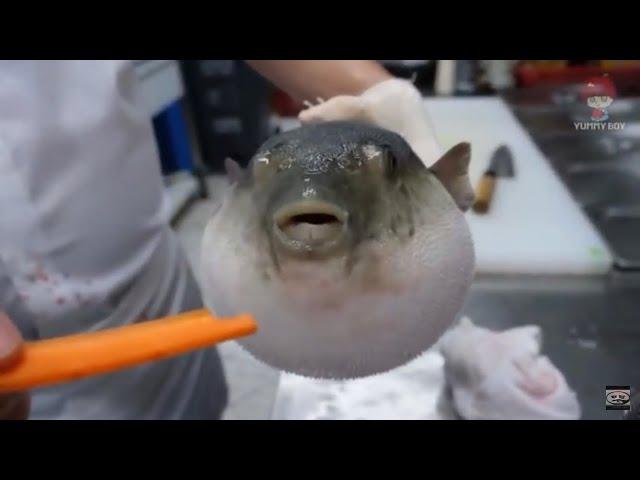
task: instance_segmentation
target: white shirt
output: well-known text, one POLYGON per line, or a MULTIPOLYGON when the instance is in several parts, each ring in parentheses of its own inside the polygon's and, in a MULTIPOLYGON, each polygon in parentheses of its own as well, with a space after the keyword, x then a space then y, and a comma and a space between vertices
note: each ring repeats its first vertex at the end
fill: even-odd
MULTIPOLYGON (((160 165, 150 118, 138 101, 136 77, 128 61, 0 61, 0 308, 6 310, 27 337, 44 338, 106 328, 201 307, 198 289, 176 238, 169 225, 160 165)), ((211 418, 224 402, 224 385, 217 353, 212 349, 120 372, 33 392, 32 418, 211 418)))

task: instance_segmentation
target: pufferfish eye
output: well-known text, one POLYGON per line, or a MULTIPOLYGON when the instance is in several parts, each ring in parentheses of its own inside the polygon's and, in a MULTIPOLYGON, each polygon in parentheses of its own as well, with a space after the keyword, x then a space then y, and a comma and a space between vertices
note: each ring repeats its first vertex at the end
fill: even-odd
POLYGON ((273 159, 267 155, 263 155, 254 160, 252 170, 254 179, 258 181, 265 181, 273 175, 290 169, 294 164, 294 160, 289 158, 281 159, 273 159))
POLYGON ((293 166, 294 162, 292 159, 288 158, 286 159, 285 159, 280 162, 279 163, 277 167, 277 171, 280 172, 290 169, 293 166))
POLYGON ((390 175, 397 169, 397 160, 393 154, 389 149, 375 145, 365 145, 363 148, 363 152, 369 169, 378 174, 383 175, 390 175))
POLYGON ((275 166, 271 160, 268 156, 264 156, 255 159, 252 166, 252 175, 256 181, 263 181, 269 178, 276 170, 275 166))

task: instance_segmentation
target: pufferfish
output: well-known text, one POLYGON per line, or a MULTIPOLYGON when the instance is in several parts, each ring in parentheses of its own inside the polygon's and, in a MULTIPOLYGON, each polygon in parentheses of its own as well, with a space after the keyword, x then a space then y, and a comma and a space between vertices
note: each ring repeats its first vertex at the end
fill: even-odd
POLYGON ((471 284, 475 262, 473 243, 464 213, 474 200, 468 176, 470 144, 460 142, 428 168, 400 135, 365 123, 338 121, 306 125, 271 137, 255 154, 245 169, 227 160, 230 182, 219 207, 206 226, 201 246, 202 288, 206 306, 219 317, 249 312, 258 324, 258 333, 238 341, 253 357, 283 371, 314 378, 346 379, 379 374, 408 363, 434 344, 456 318, 471 284))

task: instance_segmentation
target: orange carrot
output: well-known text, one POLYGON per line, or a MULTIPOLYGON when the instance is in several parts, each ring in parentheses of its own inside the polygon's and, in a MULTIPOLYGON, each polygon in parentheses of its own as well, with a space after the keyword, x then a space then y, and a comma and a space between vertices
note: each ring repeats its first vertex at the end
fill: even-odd
POLYGON ((21 391, 107 373, 148 362, 167 358, 210 346, 223 341, 252 334, 257 331, 257 325, 250 315, 242 315, 231 318, 217 319, 204 309, 144 322, 105 330, 25 343, 16 362, 8 368, 0 370, 0 392, 21 391))

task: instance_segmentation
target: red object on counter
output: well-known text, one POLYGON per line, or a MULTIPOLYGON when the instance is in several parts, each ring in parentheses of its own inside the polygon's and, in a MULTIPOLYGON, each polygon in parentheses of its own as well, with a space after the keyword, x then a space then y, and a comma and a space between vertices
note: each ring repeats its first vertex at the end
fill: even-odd
POLYGON ((529 64, 523 64, 515 68, 515 74, 518 86, 523 88, 545 85, 549 86, 567 84, 586 83, 597 77, 607 75, 620 91, 628 91, 640 93, 640 65, 635 64, 605 67, 584 65, 561 67, 542 67, 529 64))
POLYGON ((616 86, 612 80, 607 76, 600 77, 593 77, 586 80, 586 81, 580 90, 580 94, 583 101, 586 101, 588 98, 596 96, 607 96, 613 98, 617 96, 616 86))

